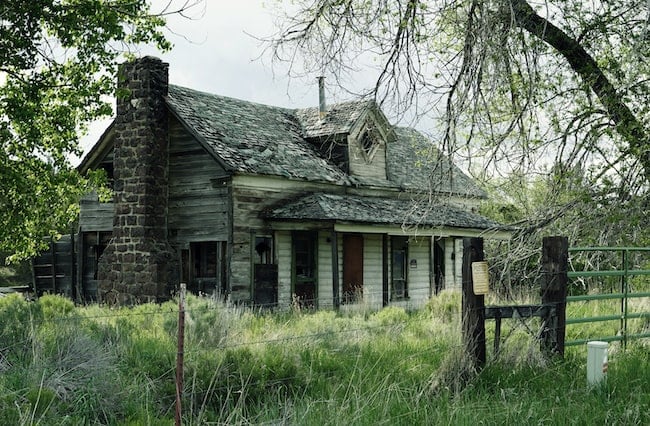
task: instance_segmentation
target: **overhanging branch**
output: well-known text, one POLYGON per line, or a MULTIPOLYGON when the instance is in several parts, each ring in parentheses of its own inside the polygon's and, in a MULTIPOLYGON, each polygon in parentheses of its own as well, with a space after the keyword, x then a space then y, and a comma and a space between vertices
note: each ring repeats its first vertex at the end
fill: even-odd
POLYGON ((544 41, 564 57, 571 67, 594 92, 607 111, 608 115, 614 123, 617 131, 628 143, 631 153, 636 157, 643 167, 646 181, 650 181, 650 136, 645 128, 625 103, 620 95, 594 59, 582 46, 579 42, 541 16, 524 0, 510 0, 511 11, 516 25, 544 41))

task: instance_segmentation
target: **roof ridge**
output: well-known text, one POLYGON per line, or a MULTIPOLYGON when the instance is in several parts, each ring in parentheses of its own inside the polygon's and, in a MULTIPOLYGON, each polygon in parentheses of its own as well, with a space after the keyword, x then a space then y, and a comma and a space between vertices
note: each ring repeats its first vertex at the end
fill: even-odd
MULTIPOLYGON (((173 84, 169 84, 169 88, 179 89, 182 90, 222 99, 228 99, 233 101, 283 110, 287 112, 293 112, 293 113, 312 110, 317 110, 319 106, 301 107, 287 107, 275 105, 228 96, 202 90, 195 89, 184 86, 173 84)), ((368 99, 363 99, 359 100, 352 100, 328 104, 328 108, 358 104, 360 105, 367 104, 376 104, 375 101, 368 99)))
POLYGON ((225 99, 237 102, 238 103, 243 103, 250 104, 254 106, 260 106, 275 109, 282 110, 286 112, 291 113, 296 110, 294 108, 290 108, 253 101, 248 100, 214 93, 201 90, 194 89, 179 85, 169 84, 169 88, 179 89, 190 92, 197 93, 203 95, 221 99, 225 99))

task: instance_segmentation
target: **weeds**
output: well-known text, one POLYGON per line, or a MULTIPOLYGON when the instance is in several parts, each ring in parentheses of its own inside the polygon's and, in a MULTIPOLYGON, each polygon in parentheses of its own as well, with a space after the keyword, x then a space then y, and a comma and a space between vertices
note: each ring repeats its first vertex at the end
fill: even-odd
MULTIPOLYGON (((490 357, 487 365, 479 372, 461 349, 459 316, 460 294, 443 292, 417 313, 394 307, 373 313, 364 309, 342 312, 297 310, 281 313, 255 312, 207 298, 188 297, 185 353, 184 424, 299 424, 303 425, 375 424, 587 424, 592 423, 649 424, 650 356, 647 346, 631 344, 627 352, 612 351, 607 383, 598 393, 587 388, 585 377, 585 348, 569 348, 564 360, 547 360, 539 351, 539 343, 529 331, 538 328, 537 322, 523 326, 517 321, 503 321, 505 340, 498 357, 490 357)), ((32 303, 13 297, 0 299, 0 424, 169 424, 173 421, 177 310, 173 303, 116 309, 98 306, 74 307, 66 300, 51 295, 32 303)), ((488 328, 488 348, 492 339, 488 328)))

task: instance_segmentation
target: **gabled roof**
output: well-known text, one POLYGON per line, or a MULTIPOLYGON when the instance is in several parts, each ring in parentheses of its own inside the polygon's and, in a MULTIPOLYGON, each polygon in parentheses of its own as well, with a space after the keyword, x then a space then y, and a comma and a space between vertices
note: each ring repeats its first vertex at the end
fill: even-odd
POLYGON ((387 169, 388 181, 375 182, 370 179, 350 176, 321 156, 318 150, 308 141, 315 138, 348 134, 356 123, 377 106, 373 101, 356 101, 330 105, 324 117, 320 118, 318 108, 288 109, 264 105, 202 92, 177 86, 170 85, 167 103, 179 120, 232 172, 282 176, 301 179, 342 184, 366 184, 412 190, 424 190, 475 197, 486 197, 485 193, 468 177, 437 150, 430 140, 416 130, 408 128, 394 128, 387 146, 387 169))
POLYGON ((264 212, 262 216, 267 219, 284 221, 289 220, 303 221, 307 220, 316 221, 336 221, 360 223, 391 225, 411 225, 437 227, 444 227, 504 230, 504 226, 472 212, 450 205, 436 204, 434 208, 424 205, 420 206, 416 203, 399 199, 316 193, 303 197, 279 207, 264 212))
POLYGON ((387 164, 388 179, 395 184, 403 188, 413 190, 426 190, 451 194, 458 194, 482 198, 486 198, 487 194, 445 156, 421 133, 412 128, 394 127, 397 143, 388 144, 387 156, 390 160, 387 164))
MULTIPOLYGON (((414 129, 393 127, 386 145, 387 180, 350 175, 324 157, 312 142, 316 139, 336 135, 346 135, 371 112, 384 124, 391 126, 373 101, 357 101, 330 105, 322 120, 317 108, 289 109, 259 104, 170 85, 166 100, 170 110, 186 128, 225 169, 232 173, 277 176, 316 182, 324 182, 342 185, 366 185, 403 190, 428 191, 483 198, 487 195, 474 182, 437 150, 430 140, 414 129)), ((79 168, 82 172, 95 165, 99 158, 112 146, 111 126, 82 161, 79 168)))
POLYGON ((206 93, 177 86, 170 85, 167 103, 177 117, 223 163, 226 169, 233 172, 281 176, 314 181, 320 181, 343 184, 347 181, 347 175, 341 170, 320 157, 317 152, 302 136, 302 127, 292 110, 264 105, 206 93))

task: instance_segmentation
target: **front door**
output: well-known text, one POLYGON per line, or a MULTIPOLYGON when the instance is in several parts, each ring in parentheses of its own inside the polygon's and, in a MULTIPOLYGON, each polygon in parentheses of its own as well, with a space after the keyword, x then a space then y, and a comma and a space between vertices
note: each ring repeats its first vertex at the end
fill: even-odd
POLYGON ((344 234, 343 239, 343 303, 353 303, 362 300, 363 294, 363 236, 355 234, 344 234))
POLYGON ((254 261, 254 266, 253 270, 254 276, 254 301, 257 306, 266 307, 275 306, 277 303, 278 271, 277 264, 274 263, 273 240, 272 236, 254 236, 254 251, 253 255, 254 261))

